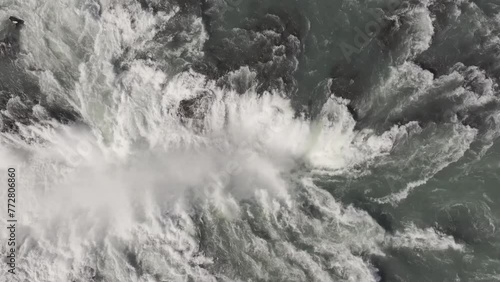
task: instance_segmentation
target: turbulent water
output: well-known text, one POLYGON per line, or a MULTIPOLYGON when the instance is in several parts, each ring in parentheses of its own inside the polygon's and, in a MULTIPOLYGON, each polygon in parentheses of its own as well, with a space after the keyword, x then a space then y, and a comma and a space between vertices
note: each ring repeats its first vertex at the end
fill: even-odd
POLYGON ((46 0, 0 0, 0 127, 1 211, 0 254, 7 255, 7 169, 14 166, 18 170, 16 252, 16 275, 8 273, 9 265, 2 263, 0 281, 47 282, 138 281, 500 281, 500 92, 500 2, 496 0, 46 0), (10 15, 25 20, 24 25, 9 20, 10 15))

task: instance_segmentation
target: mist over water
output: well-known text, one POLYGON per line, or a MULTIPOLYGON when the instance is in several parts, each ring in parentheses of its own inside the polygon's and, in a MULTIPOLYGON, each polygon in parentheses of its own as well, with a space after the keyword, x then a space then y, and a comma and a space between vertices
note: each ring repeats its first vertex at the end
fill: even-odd
MULTIPOLYGON (((500 281, 500 236, 497 227, 500 221, 499 64, 500 4, 495 1, 383 1, 137 0, 56 0, 52 1, 4 0, 0 3, 0 169, 5 172, 11 166, 18 168, 16 275, 8 274, 8 264, 2 263, 0 281, 469 281, 500 281), (24 19, 24 26, 9 21, 10 15, 24 19)), ((0 232, 0 253, 7 254, 7 232, 0 232)), ((7 213, 1 212, 0 220, 7 222, 7 213)), ((6 199, 7 189, 1 189, 1 199, 6 199)))

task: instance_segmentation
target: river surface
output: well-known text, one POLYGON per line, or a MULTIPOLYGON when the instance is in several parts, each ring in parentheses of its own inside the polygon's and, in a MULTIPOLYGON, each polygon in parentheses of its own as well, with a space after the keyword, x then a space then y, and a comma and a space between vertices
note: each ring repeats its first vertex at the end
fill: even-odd
POLYGON ((500 281, 500 91, 500 1, 494 0, 121 0, 0 0, 0 147, 1 213, 0 252, 4 258, 9 251, 7 240, 7 168, 17 169, 16 217, 16 274, 12 276, 6 263, 0 264, 1 282, 182 281, 455 281, 500 281), (12 16, 25 20, 24 25, 8 19, 12 16))

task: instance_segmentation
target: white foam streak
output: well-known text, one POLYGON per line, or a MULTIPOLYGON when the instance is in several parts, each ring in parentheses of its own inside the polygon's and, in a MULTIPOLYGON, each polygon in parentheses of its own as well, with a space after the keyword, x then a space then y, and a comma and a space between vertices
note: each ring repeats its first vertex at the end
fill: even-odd
MULTIPOLYGON (((408 182, 404 189, 379 199, 374 199, 374 201, 384 204, 388 203, 395 206, 402 201, 407 198, 414 189, 423 185, 436 174, 453 163, 457 161, 464 156, 465 152, 470 148, 470 146, 477 134, 477 130, 463 125, 454 125, 451 134, 444 144, 439 144, 439 151, 435 153, 436 156, 433 164, 429 166, 430 170, 426 171, 422 174, 423 178, 419 180, 408 182)), ((427 149, 432 151, 432 148, 427 149)))
POLYGON ((396 232, 393 236, 386 238, 386 244, 396 248, 409 248, 419 250, 446 250, 450 249, 453 250, 462 251, 466 248, 462 244, 456 243, 453 237, 448 235, 443 234, 431 228, 424 229, 420 229, 413 225, 409 225, 403 232, 396 232))

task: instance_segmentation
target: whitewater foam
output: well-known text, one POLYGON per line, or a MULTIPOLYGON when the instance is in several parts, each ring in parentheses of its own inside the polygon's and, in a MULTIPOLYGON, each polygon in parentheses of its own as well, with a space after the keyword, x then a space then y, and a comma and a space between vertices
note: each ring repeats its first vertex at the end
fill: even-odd
MULTIPOLYGON (((218 86, 215 81, 193 71, 172 73, 158 62, 135 55, 145 50, 155 50, 154 39, 159 31, 158 24, 172 18, 180 10, 173 8, 171 14, 144 10, 135 2, 102 1, 99 21, 94 13, 75 9, 76 3, 68 0, 37 5, 27 0, 11 6, 32 13, 26 18, 31 24, 26 33, 21 62, 44 70, 32 73, 39 78, 41 88, 50 98, 74 107, 82 117, 82 124, 60 124, 47 118, 40 105, 33 109, 43 121, 31 124, 18 124, 19 132, 1 132, 0 137, 1 170, 14 163, 19 167, 22 191, 18 196, 22 212, 19 219, 23 239, 19 248, 18 281, 87 281, 97 277, 106 281, 233 281, 241 274, 263 280, 300 281, 311 280, 376 281, 376 268, 369 263, 370 255, 383 255, 386 247, 400 248, 461 249, 452 239, 429 229, 409 228, 402 233, 388 234, 367 213, 352 206, 342 206, 331 194, 316 186, 311 178, 316 174, 336 175, 351 172, 356 165, 369 163, 388 155, 416 124, 396 125, 381 134, 369 129, 358 131, 347 107, 348 101, 332 95, 322 108, 317 119, 312 121, 296 113, 283 92, 256 93, 250 70, 243 93, 218 86), (181 101, 209 97, 199 109, 201 118, 181 117, 181 101), (117 72, 115 63, 118 57, 126 67, 117 72), (36 33, 43 34, 44 40, 37 39, 36 33)), ((441 162, 426 177, 430 176, 461 156, 476 133, 470 128, 455 126, 448 145, 434 148, 441 162)), ((197 27, 185 49, 198 56, 206 36, 199 19, 193 19, 197 27)))

